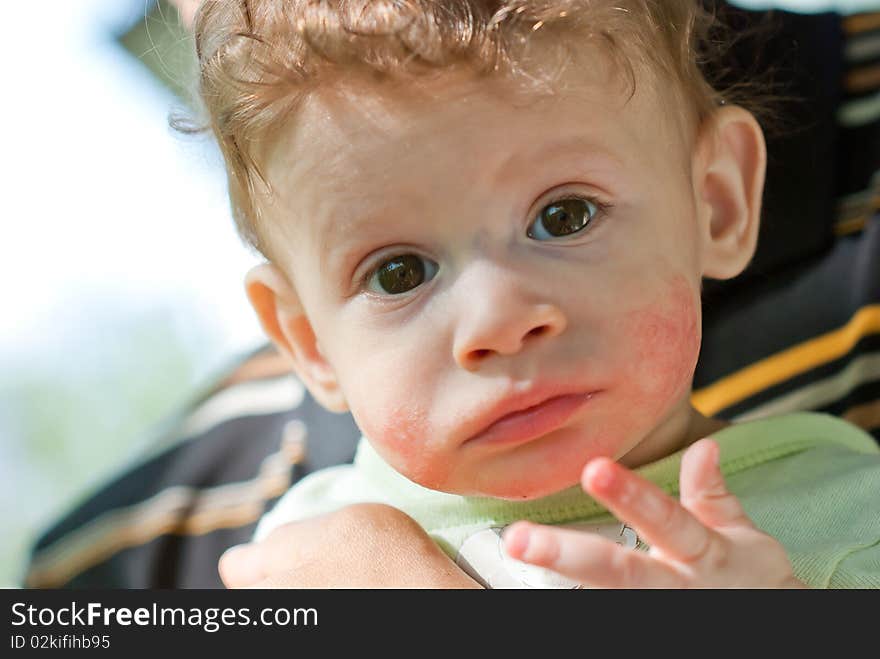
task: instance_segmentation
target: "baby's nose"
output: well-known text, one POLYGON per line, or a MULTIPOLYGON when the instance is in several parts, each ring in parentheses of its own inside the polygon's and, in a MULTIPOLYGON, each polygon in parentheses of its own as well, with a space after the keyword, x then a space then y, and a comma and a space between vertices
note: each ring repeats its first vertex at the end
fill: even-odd
POLYGON ((470 309, 466 317, 457 329, 453 348, 455 361, 463 368, 470 371, 475 371, 498 355, 513 355, 523 351, 526 347, 559 335, 565 330, 567 323, 565 315, 557 306, 547 303, 529 303, 523 300, 518 301, 508 298, 491 305, 478 303, 488 301, 475 301, 475 307, 470 309))

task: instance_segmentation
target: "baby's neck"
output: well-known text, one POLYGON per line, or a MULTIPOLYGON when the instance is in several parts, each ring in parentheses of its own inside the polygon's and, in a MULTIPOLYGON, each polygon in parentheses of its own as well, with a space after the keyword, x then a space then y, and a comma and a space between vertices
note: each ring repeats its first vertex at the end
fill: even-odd
POLYGON ((656 461, 681 450, 701 439, 730 425, 728 422, 703 416, 688 403, 681 406, 649 434, 638 446, 621 458, 619 462, 629 468, 635 468, 656 461))

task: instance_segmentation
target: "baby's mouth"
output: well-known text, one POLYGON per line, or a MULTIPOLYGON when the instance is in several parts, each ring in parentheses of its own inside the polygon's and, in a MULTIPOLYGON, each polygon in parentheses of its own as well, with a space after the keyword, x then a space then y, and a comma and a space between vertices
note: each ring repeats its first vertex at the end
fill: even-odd
MULTIPOLYGON (((494 417, 482 429, 465 441, 465 444, 474 445, 509 446, 524 443, 541 437, 561 427, 600 392, 590 391, 553 396, 533 405, 516 409, 516 403, 508 405, 507 409, 514 408, 513 410, 494 417)), ((500 409, 505 409, 501 404, 500 409)))

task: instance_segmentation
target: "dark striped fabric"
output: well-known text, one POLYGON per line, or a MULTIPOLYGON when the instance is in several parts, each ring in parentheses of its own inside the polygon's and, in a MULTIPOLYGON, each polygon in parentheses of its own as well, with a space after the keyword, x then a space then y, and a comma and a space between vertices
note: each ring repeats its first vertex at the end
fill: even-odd
MULTIPOLYGON (((694 404, 705 413, 735 420, 798 410, 820 410, 839 415, 880 436, 880 179, 875 174, 880 168, 880 12, 842 19, 832 14, 800 16, 777 12, 755 15, 742 12, 733 21, 775 21, 775 37, 759 44, 745 40, 732 55, 740 66, 776 67, 786 80, 796 127, 771 139, 765 210, 758 256, 743 278, 722 284, 707 282, 704 293, 704 341, 695 381, 694 404)), ((161 450, 117 478, 46 532, 34 546, 25 586, 71 588, 221 587, 215 566, 223 549, 251 538, 257 519, 291 484, 309 471, 351 460, 359 433, 350 415, 333 415, 317 405, 289 373, 282 359, 269 347, 247 356, 178 419, 161 450)))
POLYGON ((838 201, 836 231, 838 235, 860 230, 868 219, 880 208, 880 178, 877 174, 877 159, 880 152, 880 12, 852 16, 842 22, 842 31, 845 36, 842 53, 843 69, 841 103, 835 115, 840 127, 840 152, 843 156, 837 162, 835 181, 838 201))
POLYGON ((704 340, 695 380, 694 404, 704 413, 735 421, 798 410, 827 411, 849 419, 880 437, 880 215, 875 214, 859 232, 838 238, 828 251, 725 296, 704 296, 704 340))
POLYGON ((722 284, 707 282, 704 294, 704 341, 695 380, 694 403, 705 413, 736 421, 799 410, 826 411, 846 418, 880 436, 880 238, 880 11, 841 18, 833 14, 796 16, 770 11, 767 16, 783 19, 770 50, 762 49, 764 61, 757 67, 774 66, 793 75, 781 92, 792 99, 790 109, 801 128, 784 127, 780 135, 770 139, 767 191, 759 253, 743 278, 722 284))

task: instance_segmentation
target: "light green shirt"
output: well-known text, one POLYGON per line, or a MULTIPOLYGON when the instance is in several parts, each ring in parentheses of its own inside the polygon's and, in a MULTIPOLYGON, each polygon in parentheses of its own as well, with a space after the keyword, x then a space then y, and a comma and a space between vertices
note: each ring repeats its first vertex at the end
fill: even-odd
MULTIPOLYGON (((849 588, 880 587, 880 448, 870 435, 834 416, 812 413, 798 413, 733 425, 712 435, 720 447, 720 462, 729 490, 738 496, 751 520, 760 528, 781 542, 787 551, 797 577, 812 587, 849 588)), ((548 577, 504 556, 496 542, 502 527, 523 518, 546 524, 563 524, 603 534, 623 544, 636 545, 634 532, 622 526, 601 506, 577 486, 541 499, 521 502, 446 494, 421 487, 390 468, 362 438, 353 465, 343 465, 313 473, 296 484, 259 523, 257 539, 284 522, 324 513, 354 502, 380 502, 395 506, 413 517, 458 563, 486 586, 564 586, 572 583, 548 577)), ((636 470, 670 494, 677 495, 681 451, 636 470)))

